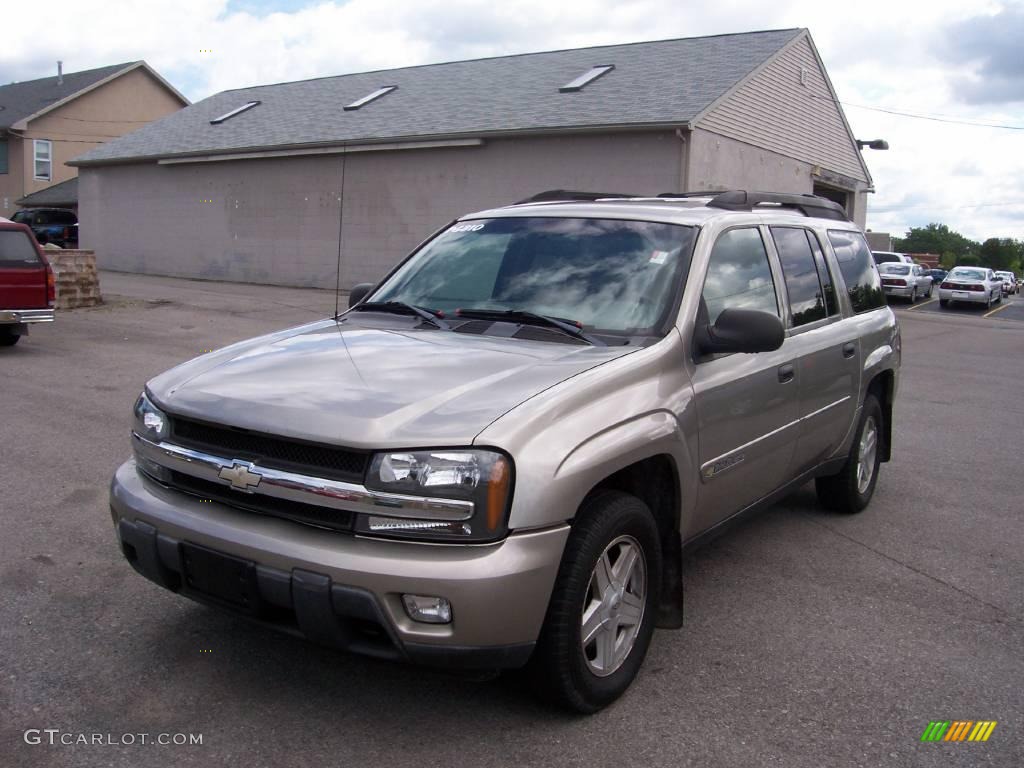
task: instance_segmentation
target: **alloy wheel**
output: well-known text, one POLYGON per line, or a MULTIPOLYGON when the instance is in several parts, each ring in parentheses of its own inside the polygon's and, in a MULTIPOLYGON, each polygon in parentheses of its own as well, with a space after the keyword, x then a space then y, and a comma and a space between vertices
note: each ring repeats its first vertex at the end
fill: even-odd
POLYGON ((630 536, 624 535, 616 538, 605 548, 595 565, 591 575, 581 615, 581 648, 588 667, 595 676, 606 677, 620 668, 632 649, 643 620, 647 594, 647 568, 644 554, 637 540, 630 536))
POLYGON ((874 475, 877 449, 878 432, 875 420, 873 416, 866 421, 858 448, 857 467, 857 489, 859 494, 864 494, 870 485, 874 475))

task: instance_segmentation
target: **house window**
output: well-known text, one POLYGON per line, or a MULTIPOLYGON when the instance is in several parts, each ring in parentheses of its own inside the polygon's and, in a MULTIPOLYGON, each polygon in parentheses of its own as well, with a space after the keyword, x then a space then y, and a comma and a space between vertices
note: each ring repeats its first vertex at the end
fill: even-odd
POLYGON ((47 181, 51 180, 51 166, 52 166, 51 153, 52 149, 50 140, 33 140, 34 156, 34 179, 47 181))
POLYGON ((8 174, 8 143, 5 139, 0 141, 0 174, 8 174))

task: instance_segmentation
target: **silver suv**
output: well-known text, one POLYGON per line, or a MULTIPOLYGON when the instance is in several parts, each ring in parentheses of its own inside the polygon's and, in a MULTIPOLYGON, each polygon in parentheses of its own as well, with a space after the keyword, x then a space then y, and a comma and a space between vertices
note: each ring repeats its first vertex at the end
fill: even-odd
POLYGON ((138 572, 164 587, 335 647, 383 658, 465 669, 492 670, 529 666, 543 689, 564 706, 592 713, 619 697, 638 673, 655 627, 681 627, 683 552, 812 479, 824 506, 853 514, 870 503, 881 462, 889 460, 900 353, 900 333, 863 235, 833 202, 809 196, 737 192, 645 198, 559 192, 467 216, 436 233, 376 286, 358 285, 341 315, 233 345, 185 363, 151 380, 135 405, 132 458, 118 469, 111 486, 111 509, 123 553, 138 572))

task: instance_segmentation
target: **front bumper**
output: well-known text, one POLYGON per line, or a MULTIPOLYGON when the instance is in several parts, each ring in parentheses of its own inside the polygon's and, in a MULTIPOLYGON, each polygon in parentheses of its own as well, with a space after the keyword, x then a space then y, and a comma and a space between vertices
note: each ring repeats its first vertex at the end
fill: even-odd
POLYGON ((241 612, 256 620, 329 646, 374 656, 456 668, 515 668, 526 663, 539 634, 568 534, 568 526, 512 535, 494 545, 435 545, 357 537, 252 513, 171 490, 140 476, 132 459, 119 468, 111 484, 111 511, 125 555, 137 571, 158 584, 196 600, 241 612), (235 557, 252 565, 252 592, 246 606, 226 602, 185 582, 184 545, 235 557), (446 597, 452 604, 453 621, 448 625, 413 623, 404 610, 401 595, 405 593, 446 597))
POLYGON ((53 322, 55 317, 52 307, 47 309, 0 309, 0 324, 21 324, 53 322))

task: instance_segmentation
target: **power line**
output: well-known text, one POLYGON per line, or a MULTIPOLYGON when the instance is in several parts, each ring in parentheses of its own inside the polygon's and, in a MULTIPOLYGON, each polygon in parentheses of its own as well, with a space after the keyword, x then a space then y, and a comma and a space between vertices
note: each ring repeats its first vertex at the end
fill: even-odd
POLYGON ((930 121, 979 127, 984 127, 1011 130, 1024 130, 1024 126, 1010 125, 967 120, 937 115, 929 115, 907 112, 886 108, 855 104, 835 99, 830 96, 810 93, 811 97, 854 108, 869 110, 897 116, 930 121))

